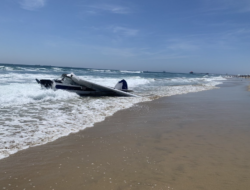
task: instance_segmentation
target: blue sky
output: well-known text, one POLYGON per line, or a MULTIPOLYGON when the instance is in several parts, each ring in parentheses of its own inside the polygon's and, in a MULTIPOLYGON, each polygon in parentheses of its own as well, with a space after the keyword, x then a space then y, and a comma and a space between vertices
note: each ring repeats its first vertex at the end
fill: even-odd
POLYGON ((199 72, 232 73, 250 73, 250 0, 159 0, 155 1, 145 0, 39 0, 1 0, 0 5, 0 63, 33 64, 98 68, 163 71, 184 72, 194 71, 199 72))

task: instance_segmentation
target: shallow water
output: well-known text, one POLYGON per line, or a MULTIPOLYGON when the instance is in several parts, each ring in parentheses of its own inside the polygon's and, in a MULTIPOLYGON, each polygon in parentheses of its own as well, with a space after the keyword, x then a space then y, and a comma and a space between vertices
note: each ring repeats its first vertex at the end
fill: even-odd
POLYGON ((140 71, 128 71, 78 68, 45 66, 9 65, 0 64, 0 135, 0 159, 18 151, 33 146, 44 144, 51 141, 94 125, 94 123, 102 121, 107 117, 122 109, 128 108, 139 102, 148 101, 161 97, 213 89, 217 85, 222 83, 225 79, 219 75, 192 74, 174 73, 152 73, 140 71), (54 79, 59 77, 64 73, 71 73, 75 73, 78 77, 103 85, 113 87, 116 83, 122 79, 126 80, 130 89, 134 90, 136 94, 140 96, 135 98, 107 97, 80 97, 76 94, 65 91, 60 91, 44 90, 36 83, 35 79, 54 79))

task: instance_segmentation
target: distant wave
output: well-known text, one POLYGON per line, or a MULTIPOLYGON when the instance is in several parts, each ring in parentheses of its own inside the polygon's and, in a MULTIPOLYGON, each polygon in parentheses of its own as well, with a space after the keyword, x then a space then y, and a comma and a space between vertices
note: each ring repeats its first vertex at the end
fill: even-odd
POLYGON ((120 70, 121 73, 141 73, 141 71, 130 71, 124 70, 120 70))

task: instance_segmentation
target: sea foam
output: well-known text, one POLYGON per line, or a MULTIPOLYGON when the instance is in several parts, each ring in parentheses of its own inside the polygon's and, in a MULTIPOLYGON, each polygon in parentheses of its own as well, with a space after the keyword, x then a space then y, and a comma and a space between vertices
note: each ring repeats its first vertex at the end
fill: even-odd
POLYGON ((179 77, 163 76, 157 77, 156 75, 144 76, 143 73, 129 73, 125 75, 117 74, 111 74, 103 73, 91 75, 92 71, 83 70, 83 72, 77 71, 80 78, 94 82, 106 86, 114 87, 117 82, 122 79, 126 79, 130 88, 134 90, 139 97, 82 97, 70 92, 59 90, 55 91, 42 89, 35 81, 35 78, 46 78, 50 79, 57 78, 59 69, 52 69, 43 73, 44 71, 39 72, 37 68, 35 73, 28 71, 22 71, 25 73, 13 72, 2 73, 2 77, 0 80, 0 145, 0 158, 4 158, 16 152, 30 147, 44 144, 55 140, 63 136, 80 131, 88 127, 92 127, 95 123, 103 121, 107 117, 112 115, 117 111, 131 107, 140 102, 150 101, 161 97, 213 89, 225 79, 219 76, 202 77, 179 77))

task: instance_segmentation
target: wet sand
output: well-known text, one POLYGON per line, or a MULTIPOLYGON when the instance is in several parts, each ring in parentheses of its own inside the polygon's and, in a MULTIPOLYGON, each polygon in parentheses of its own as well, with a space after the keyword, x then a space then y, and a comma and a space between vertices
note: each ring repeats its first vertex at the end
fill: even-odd
POLYGON ((51 143, 21 151, 7 158, 0 161, 0 189, 36 189, 40 190, 47 189, 63 190, 74 189, 98 190, 109 189, 119 190, 134 189, 164 189, 187 190, 245 190, 250 188, 250 106, 250 94, 246 89, 248 83, 236 80, 227 82, 219 89, 163 98, 151 102, 141 103, 129 109, 120 111, 93 127, 57 140, 51 143))

